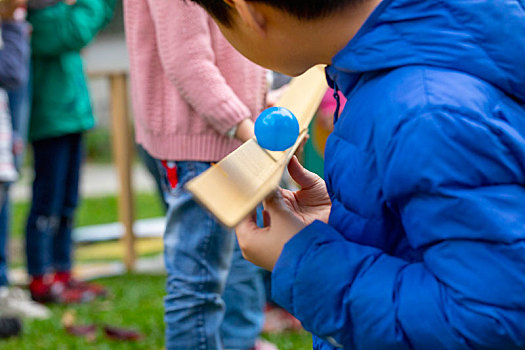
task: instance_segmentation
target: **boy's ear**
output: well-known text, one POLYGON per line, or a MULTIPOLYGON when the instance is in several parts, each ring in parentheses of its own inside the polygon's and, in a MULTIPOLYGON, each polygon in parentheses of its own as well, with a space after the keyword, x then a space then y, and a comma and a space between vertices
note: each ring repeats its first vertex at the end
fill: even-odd
POLYGON ((251 3, 245 0, 224 0, 227 4, 235 9, 239 15, 241 19, 247 26, 261 35, 264 36, 266 32, 266 21, 263 13, 258 10, 258 8, 251 3))

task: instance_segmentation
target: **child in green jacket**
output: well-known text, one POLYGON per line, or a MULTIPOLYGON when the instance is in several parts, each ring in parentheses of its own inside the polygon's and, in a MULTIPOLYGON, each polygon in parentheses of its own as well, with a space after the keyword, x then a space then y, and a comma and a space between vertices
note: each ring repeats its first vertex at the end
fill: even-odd
POLYGON ((80 52, 112 18, 115 0, 78 0, 73 4, 61 2, 43 9, 30 11, 27 18, 34 28, 31 41, 34 92, 29 130, 29 140, 33 147, 35 175, 33 185, 33 198, 26 229, 26 248, 28 272, 31 277, 30 289, 33 299, 42 302, 79 302, 103 293, 102 288, 77 282, 71 278, 72 258, 71 254, 72 240, 71 234, 75 209, 77 205, 79 178, 82 159, 82 137, 84 132, 92 128, 95 124, 80 52))

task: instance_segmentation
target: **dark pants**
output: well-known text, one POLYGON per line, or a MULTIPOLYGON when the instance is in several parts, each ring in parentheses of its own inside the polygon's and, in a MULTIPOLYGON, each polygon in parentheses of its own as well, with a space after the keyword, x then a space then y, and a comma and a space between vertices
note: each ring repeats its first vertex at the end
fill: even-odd
POLYGON ((78 133, 37 141, 32 144, 33 150, 35 177, 33 183, 33 192, 32 203, 26 227, 26 252, 28 273, 33 276, 43 275, 51 270, 58 271, 70 271, 72 264, 72 228, 74 212, 78 203, 78 193, 80 169, 82 161, 82 134, 78 133))

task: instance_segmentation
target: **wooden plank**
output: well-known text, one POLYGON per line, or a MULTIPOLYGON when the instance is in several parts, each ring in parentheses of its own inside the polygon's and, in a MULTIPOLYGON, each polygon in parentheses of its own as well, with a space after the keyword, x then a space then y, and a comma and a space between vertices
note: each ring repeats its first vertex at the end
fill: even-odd
POLYGON ((136 259, 135 246, 135 237, 133 231, 134 211, 132 187, 131 168, 133 156, 132 137, 132 131, 130 123, 128 119, 128 108, 127 81, 125 73, 109 74, 111 94, 113 144, 114 156, 120 182, 118 201, 119 220, 123 225, 125 230, 122 240, 124 244, 124 263, 128 271, 133 271, 136 259))
POLYGON ((202 174, 189 182, 186 187, 194 196, 194 198, 210 211, 222 224, 228 227, 234 227, 254 210, 256 206, 278 186, 287 163, 301 143, 307 133, 308 126, 314 115, 327 88, 323 67, 318 66, 311 69, 301 76, 294 79, 285 93, 276 105, 290 109, 298 119, 300 127, 300 136, 290 149, 278 152, 271 152, 260 147, 254 139, 249 140, 218 163, 202 174))

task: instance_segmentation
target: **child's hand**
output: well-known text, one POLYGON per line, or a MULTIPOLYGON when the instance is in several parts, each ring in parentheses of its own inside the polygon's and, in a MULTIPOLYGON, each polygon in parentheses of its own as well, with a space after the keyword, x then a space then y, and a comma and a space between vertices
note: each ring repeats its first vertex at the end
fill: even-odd
POLYGON ((248 118, 246 118, 238 124, 237 129, 235 136, 239 141, 245 142, 250 139, 254 136, 254 124, 252 120, 248 118))
POLYGON ((272 270, 283 249, 284 245, 297 233, 315 220, 328 221, 331 205, 324 181, 318 176, 303 168, 294 156, 288 166, 291 177, 303 188, 297 192, 281 189, 264 201, 264 214, 265 228, 258 228, 255 218, 249 217, 239 224, 236 230, 240 246, 246 259, 268 270, 272 270))
POLYGON ((287 190, 281 189, 282 195, 287 205, 294 214, 306 225, 311 223, 316 220, 328 222, 331 206, 331 202, 326 189, 326 185, 323 179, 317 175, 305 169, 294 156, 287 167, 292 178, 302 189, 295 192, 287 190))
POLYGON ((306 226, 290 209, 285 202, 280 191, 277 191, 264 201, 264 210, 263 214, 265 228, 258 228, 255 216, 249 217, 241 222, 236 228, 236 232, 239 244, 245 259, 265 269, 271 271, 280 255, 285 244, 297 233, 306 226))

